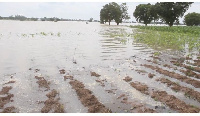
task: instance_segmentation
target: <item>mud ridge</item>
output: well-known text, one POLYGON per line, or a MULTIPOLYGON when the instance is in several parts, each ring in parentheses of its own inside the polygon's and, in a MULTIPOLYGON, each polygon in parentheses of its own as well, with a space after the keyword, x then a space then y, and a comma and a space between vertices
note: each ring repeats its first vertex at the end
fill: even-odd
POLYGON ((50 99, 47 99, 44 103, 45 105, 41 110, 42 113, 54 112, 55 113, 64 113, 64 106, 58 102, 60 100, 59 96, 58 98, 55 97, 59 94, 58 93, 54 88, 52 91, 46 94, 46 96, 50 99))
POLYGON ((177 61, 169 61, 172 63, 177 66, 183 67, 187 69, 195 71, 200 73, 200 68, 198 67, 189 66, 181 63, 177 61))
POLYGON ((167 84, 167 86, 171 88, 173 90, 177 92, 180 91, 184 92, 186 97, 189 97, 195 99, 199 102, 200 102, 200 93, 196 91, 193 90, 193 89, 182 86, 181 86, 178 84, 169 80, 164 78, 159 78, 161 79, 157 79, 156 81, 160 81, 162 83, 167 84))
POLYGON ((49 90, 50 89, 49 84, 44 78, 45 77, 41 77, 35 76, 35 77, 38 81, 37 82, 39 85, 39 87, 43 87, 47 89, 45 90, 49 90))
POLYGON ((130 82, 131 86, 139 91, 144 94, 149 95, 156 101, 159 101, 164 103, 172 109, 182 113, 199 113, 200 111, 200 109, 199 108, 188 105, 184 102, 172 95, 167 94, 167 92, 163 91, 157 91, 153 89, 151 90, 149 90, 149 88, 146 84, 138 82, 130 82))
MULTIPOLYGON (((140 92, 148 95, 149 94, 148 91, 148 87, 146 85, 142 84, 139 82, 129 82, 132 81, 132 78, 128 76, 126 77, 123 79, 123 80, 127 82, 133 87, 137 90, 140 91, 140 92), (129 81, 128 81, 125 79, 128 77, 129 81)), ((144 105, 140 104, 134 104, 136 103, 132 104, 133 105, 133 109, 137 110, 138 113, 156 113, 156 111, 152 109, 148 108, 147 109, 144 105)), ((122 102, 125 103, 129 103, 127 102, 128 98, 126 97, 125 96, 125 94, 121 94, 123 95, 120 95, 117 99, 123 98, 123 100, 122 102), (124 98, 122 97, 124 97, 126 98, 124 98)))
POLYGON ((200 74, 198 74, 194 72, 191 70, 187 69, 186 71, 184 70, 179 70, 187 76, 190 76, 195 78, 200 79, 200 74))
POLYGON ((12 108, 8 107, 4 108, 4 104, 5 105, 8 103, 14 101, 10 99, 13 97, 14 97, 14 95, 9 93, 9 91, 13 88, 10 86, 6 86, 5 88, 4 86, 0 92, 0 95, 7 95, 3 97, 0 97, 0 109, 2 109, 4 110, 0 113, 12 113, 16 112, 12 110, 16 109, 15 108, 13 105, 12 108))
POLYGON ((152 93, 151 97, 164 103, 170 107, 170 108, 175 110, 181 113, 199 113, 200 109, 186 104, 186 103, 180 100, 174 96, 172 95, 168 95, 167 92, 163 91, 153 91, 153 95, 152 93))
POLYGON ((157 70, 155 71, 161 73, 159 74, 164 74, 165 75, 179 80, 183 82, 185 82, 192 85, 197 88, 200 88, 200 81, 188 78, 189 77, 183 76, 174 72, 169 72, 171 71, 164 70, 156 66, 155 66, 145 64, 141 66, 144 66, 153 70, 157 70))
POLYGON ((84 88, 85 87, 83 83, 78 81, 79 80, 72 80, 69 82, 73 89, 75 89, 76 92, 82 104, 86 107, 88 107, 88 112, 91 113, 111 113, 111 110, 106 108, 104 105, 99 102, 97 98, 93 95, 92 96, 92 91, 89 90, 84 88))

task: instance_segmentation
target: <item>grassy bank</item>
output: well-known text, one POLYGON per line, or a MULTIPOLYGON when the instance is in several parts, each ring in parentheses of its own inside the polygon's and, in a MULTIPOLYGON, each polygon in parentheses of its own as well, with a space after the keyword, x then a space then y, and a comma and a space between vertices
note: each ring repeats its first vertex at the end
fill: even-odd
POLYGON ((196 50, 200 51, 200 27, 196 27, 180 26, 169 27, 165 26, 130 26, 133 28, 137 28, 137 30, 134 35, 135 41, 138 42, 144 43, 154 48, 162 48, 166 49, 183 50, 187 45, 189 50, 196 50))

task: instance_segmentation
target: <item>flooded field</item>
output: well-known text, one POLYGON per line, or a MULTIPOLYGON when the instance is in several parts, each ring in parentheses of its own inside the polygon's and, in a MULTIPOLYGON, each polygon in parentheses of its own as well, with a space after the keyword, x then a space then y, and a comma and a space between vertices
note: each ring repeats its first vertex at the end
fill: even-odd
POLYGON ((171 50, 158 51, 140 43, 134 43, 133 33, 135 29, 125 26, 115 26, 102 25, 94 22, 87 24, 84 22, 46 22, 38 21, 34 22, 28 21, 0 21, 0 104, 0 112, 35 113, 45 113, 50 112, 63 113, 85 113, 89 112, 124 113, 128 112, 133 113, 140 113, 153 112, 158 113, 189 112, 200 113, 200 56, 199 52, 192 52, 188 57, 188 51, 178 52, 171 50))

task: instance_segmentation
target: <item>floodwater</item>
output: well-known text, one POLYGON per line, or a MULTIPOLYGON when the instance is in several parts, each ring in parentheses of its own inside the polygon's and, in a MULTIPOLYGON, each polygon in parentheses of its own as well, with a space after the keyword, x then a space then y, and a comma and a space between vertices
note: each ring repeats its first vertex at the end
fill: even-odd
MULTIPOLYGON (((173 95, 187 104, 190 104, 200 108, 200 103, 193 99, 184 96, 184 93, 180 92, 175 92, 164 84, 154 81, 158 78, 163 77, 163 75, 157 72, 141 66, 141 64, 149 64, 156 65, 158 64, 149 63, 148 60, 153 60, 152 56, 156 51, 140 43, 134 43, 134 37, 129 35, 133 34, 134 30, 126 25, 122 25, 118 26, 114 25, 108 26, 93 22, 87 24, 84 22, 43 22, 39 21, 35 22, 29 21, 0 21, 0 90, 5 86, 13 86, 9 93, 13 94, 12 101, 4 105, 0 110, 2 112, 4 107, 15 106, 15 112, 25 113, 26 112, 41 112, 41 110, 44 106, 44 101, 48 99, 46 95, 51 90, 55 89, 59 94, 59 103, 63 105, 64 112, 69 113, 82 112, 88 112, 88 108, 83 105, 76 93, 69 83, 69 80, 64 80, 64 75, 72 75, 77 80, 83 83, 92 93, 105 107, 111 109, 112 112, 129 112, 134 111, 131 104, 121 102, 121 99, 117 99, 120 95, 125 94, 130 102, 137 104, 141 104, 145 107, 155 109, 156 106, 156 112, 178 112, 169 107, 165 104, 152 98, 148 95, 142 93, 123 80, 126 76, 130 76, 132 80, 147 84, 149 88, 167 92, 168 94, 173 95), (35 76, 43 76, 49 83, 50 90, 47 90, 43 87, 39 87, 35 76), (156 74, 155 78, 151 79, 147 76, 149 72, 156 74), (100 77, 91 76, 89 72, 95 72, 101 75, 100 77), (95 80, 106 80, 103 86, 95 80), (65 74, 60 74, 59 70, 65 69, 65 74), (118 36, 112 37, 111 34, 119 34, 124 36, 118 36), (4 84, 10 81, 15 81, 14 83, 4 84)), ((194 90, 200 93, 200 89, 181 81, 166 76, 165 78, 169 79, 194 90)), ((163 54, 163 59, 169 64, 172 57, 179 58, 179 55, 175 56, 169 52, 163 54)), ((192 77, 191 78, 199 81, 200 80, 192 77)), ((161 61, 160 64, 166 64, 161 61)), ((165 66, 163 69, 167 69, 165 66)))

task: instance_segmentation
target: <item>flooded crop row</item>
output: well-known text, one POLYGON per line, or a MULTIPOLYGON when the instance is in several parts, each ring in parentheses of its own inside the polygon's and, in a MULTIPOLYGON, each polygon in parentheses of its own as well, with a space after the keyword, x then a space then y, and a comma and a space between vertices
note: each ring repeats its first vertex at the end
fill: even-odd
POLYGON ((85 25, 85 22, 56 22, 6 21, 0 21, 0 51, 1 55, 0 60, 0 112, 33 113, 74 113, 78 112, 83 113, 92 112, 111 113, 162 113, 177 112, 200 113, 200 82, 199 78, 200 72, 199 67, 200 57, 200 53, 193 53, 189 56, 184 52, 179 52, 171 50, 163 50, 157 51, 146 45, 141 43, 135 43, 134 38, 135 29, 125 25, 117 26, 99 25, 101 24, 93 22, 85 25))

